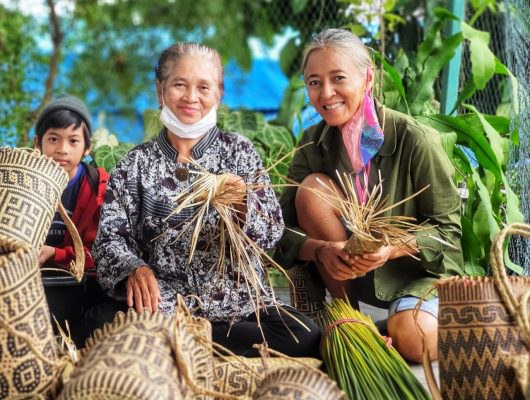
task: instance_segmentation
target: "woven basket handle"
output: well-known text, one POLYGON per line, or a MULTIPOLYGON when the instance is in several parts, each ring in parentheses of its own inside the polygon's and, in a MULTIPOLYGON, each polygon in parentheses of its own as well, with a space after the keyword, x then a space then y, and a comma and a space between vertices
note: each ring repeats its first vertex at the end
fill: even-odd
POLYGON ((60 200, 59 202, 58 210, 72 238, 74 245, 75 257, 75 261, 70 261, 70 272, 77 282, 80 282, 84 274, 85 256, 83 244, 77 229, 69 217, 60 200))
MULTIPOLYGON (((528 307, 530 296, 530 290, 525 292, 517 299, 511 289, 506 272, 504 262, 504 254, 503 247, 507 235, 520 235, 524 237, 530 237, 530 224, 515 223, 507 226, 495 237, 490 250, 490 262, 492 266, 494 283, 504 304, 515 321, 520 332, 526 342, 526 346, 530 351, 530 323, 528 313, 528 307)), ((512 361, 512 365, 516 371, 517 377, 523 393, 529 398, 529 378, 530 380, 529 366, 522 366, 523 361, 515 357, 512 361)))
POLYGON ((507 235, 514 234, 526 237, 530 237, 530 224, 515 223, 509 225, 499 232, 493 241, 490 251, 490 262, 492 266, 494 282, 501 298, 504 304, 516 322, 521 332, 525 338, 529 347, 530 345, 530 327, 527 308, 527 304, 529 293, 525 293, 517 300, 511 289, 506 272, 504 262, 504 255, 503 246, 507 235))

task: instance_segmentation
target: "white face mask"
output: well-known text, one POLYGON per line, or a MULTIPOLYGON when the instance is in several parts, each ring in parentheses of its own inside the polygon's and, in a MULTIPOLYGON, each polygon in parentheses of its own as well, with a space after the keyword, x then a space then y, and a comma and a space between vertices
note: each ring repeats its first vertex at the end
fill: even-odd
POLYGON ((163 124, 168 130, 179 138, 194 139, 203 135, 216 125, 217 117, 217 106, 213 106, 206 116, 195 123, 191 124, 186 124, 179 120, 177 116, 164 104, 160 115, 160 119, 163 124))

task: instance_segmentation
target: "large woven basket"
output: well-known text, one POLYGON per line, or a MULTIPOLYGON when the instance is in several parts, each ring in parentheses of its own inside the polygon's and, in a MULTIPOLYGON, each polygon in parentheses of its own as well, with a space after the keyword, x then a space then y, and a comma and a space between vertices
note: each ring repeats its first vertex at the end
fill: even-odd
POLYGON ((268 372, 265 377, 258 385, 252 396, 252 399, 267 400, 345 400, 345 395, 338 387, 334 381, 318 370, 303 368, 297 368, 288 367, 281 368, 268 372))
MULTIPOLYGON (((233 356, 222 359, 216 359, 215 366, 216 386, 216 390, 233 396, 242 398, 252 396, 255 390, 257 385, 262 379, 257 377, 263 375, 264 367, 262 358, 248 358, 233 356)), ((274 371, 280 368, 289 367, 296 369, 305 369, 304 365, 315 368, 319 368, 321 364, 321 360, 310 358, 298 358, 298 362, 294 362, 288 359, 275 357, 267 359, 266 363, 268 371, 274 371)))
POLYGON ((45 298, 35 251, 25 243, 0 236, 0 399, 7 399, 26 396, 32 399, 38 395, 46 396, 53 390, 57 359, 55 345, 48 307, 45 298))
POLYGON ((174 319, 165 317, 160 313, 151 314, 147 311, 137 315, 132 309, 126 314, 119 312, 112 323, 107 324, 101 329, 96 330, 86 343, 86 347, 82 350, 81 361, 70 377, 59 396, 60 400, 100 399, 117 400, 145 400, 152 399, 169 400, 185 398, 186 390, 181 385, 172 347, 175 326, 174 319))
MULTIPOLYGON (((518 313, 528 313, 528 303, 518 301, 525 292, 530 293, 530 277, 507 277, 504 270, 502 244, 507 233, 522 233, 524 228, 530 236, 530 226, 518 224, 510 226, 501 232, 492 246, 490 261, 494 270, 494 276, 473 278, 457 277, 437 282, 439 298, 439 337, 438 342, 440 385, 441 394, 431 381, 430 387, 434 399, 520 399, 524 398, 514 367, 520 359, 526 359, 526 374, 528 370, 529 327, 523 328, 518 313), (510 301, 517 303, 510 305, 510 301)), ((426 361, 425 365, 427 374, 432 374, 426 361)))
POLYGON ((38 252, 44 243, 49 227, 54 216, 63 191, 68 182, 68 176, 65 170, 50 158, 40 155, 39 151, 30 151, 16 148, 2 147, 0 151, 0 235, 13 238, 28 243, 38 252))

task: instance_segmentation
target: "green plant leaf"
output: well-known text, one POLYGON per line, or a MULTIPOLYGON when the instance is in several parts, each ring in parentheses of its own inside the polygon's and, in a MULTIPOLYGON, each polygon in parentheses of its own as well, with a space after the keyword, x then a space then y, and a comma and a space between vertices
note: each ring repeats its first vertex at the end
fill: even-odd
POLYGON ((488 139, 491 146, 492 150, 496 157, 499 165, 505 165, 506 161, 504 157, 504 150, 501 136, 478 110, 472 105, 465 104, 464 107, 465 107, 473 112, 477 116, 488 139))
POLYGON ((143 142, 146 142, 156 137, 159 133, 163 127, 163 125, 160 120, 160 111, 158 110, 146 109, 143 114, 144 134, 144 138, 143 142))
POLYGON ((124 143, 117 146, 112 147, 107 145, 102 145, 96 150, 94 159, 98 167, 103 167, 107 173, 110 173, 114 168, 117 162, 122 159, 133 146, 132 144, 128 143, 124 143))
POLYGON ((295 15, 300 13, 301 12, 305 9, 307 5, 309 0, 290 0, 290 3, 291 9, 295 15))
POLYGON ((431 101, 434 97, 434 84, 440 72, 454 55, 455 50, 462 41, 463 37, 460 32, 444 40, 441 46, 436 47, 432 53, 426 60, 429 68, 425 68, 420 76, 420 80, 409 89, 407 95, 408 104, 412 115, 419 115, 425 103, 431 101))
POLYGON ((472 222, 466 216, 462 216, 461 222, 462 226, 462 234, 461 241, 464 259, 464 271, 471 276, 483 276, 485 273, 484 267, 479 264, 484 261, 484 257, 485 255, 483 246, 474 231, 472 222))
POLYGON ((517 78, 509 71, 510 70, 495 57, 495 73, 508 76, 510 79, 512 87, 513 98, 512 103, 515 115, 518 116, 519 114, 519 104, 518 89, 518 85, 517 78))
POLYGON ((280 55, 279 63, 282 70, 286 76, 291 76, 295 68, 293 68, 293 64, 298 62, 300 51, 300 46, 296 45, 297 38, 291 38, 281 50, 280 55))
POLYGON ((470 55, 472 67, 472 78, 477 89, 483 89, 491 78, 495 72, 496 66, 495 56, 489 48, 490 34, 487 32, 476 30, 466 23, 462 21, 461 27, 462 29, 462 34, 470 43, 470 55))
POLYGON ((481 166, 489 170, 499 179, 501 178, 501 168, 493 151, 490 144, 482 134, 472 128, 463 120, 458 117, 439 115, 435 115, 425 116, 422 121, 432 120, 428 124, 441 131, 447 131, 447 129, 451 129, 457 133, 457 144, 468 147, 472 150, 481 166))
POLYGON ((347 24, 346 28, 352 32, 354 34, 358 36, 362 36, 363 35, 366 33, 366 29, 360 24, 356 23, 351 23, 351 22, 347 24))
POLYGON ((391 79, 392 83, 397 90, 399 94, 401 99, 404 103, 408 114, 410 114, 410 112, 404 87, 400 76, 396 70, 382 57, 380 53, 374 50, 373 52, 376 57, 383 65, 384 70, 387 72, 391 79))
POLYGON ((505 175, 501 171, 502 181, 506 197, 506 208, 505 212, 506 216, 506 223, 509 224, 516 222, 524 223, 524 217, 520 211, 519 204, 519 200, 516 194, 513 192, 505 175))

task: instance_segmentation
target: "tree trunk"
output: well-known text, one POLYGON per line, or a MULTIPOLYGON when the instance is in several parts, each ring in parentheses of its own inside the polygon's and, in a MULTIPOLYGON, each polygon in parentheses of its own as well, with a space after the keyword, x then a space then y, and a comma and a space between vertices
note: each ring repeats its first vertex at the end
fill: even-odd
POLYGON ((61 56, 61 46, 63 39, 63 33, 60 26, 59 19, 56 13, 54 0, 47 0, 47 3, 50 9, 50 21, 52 28, 51 33, 53 48, 52 54, 50 59, 48 75, 45 84, 45 91, 42 99, 37 108, 30 112, 27 117, 28 125, 28 129, 20 139, 19 146, 26 146, 29 141, 29 133, 39 114, 45 105, 51 100, 54 84, 58 70, 58 66, 61 56))

